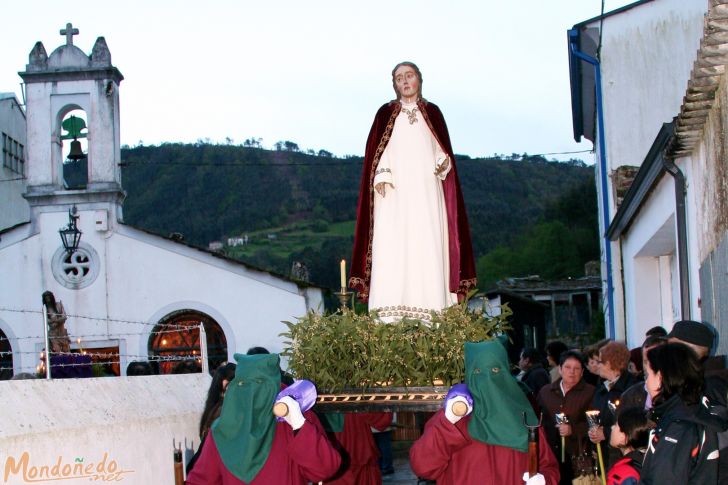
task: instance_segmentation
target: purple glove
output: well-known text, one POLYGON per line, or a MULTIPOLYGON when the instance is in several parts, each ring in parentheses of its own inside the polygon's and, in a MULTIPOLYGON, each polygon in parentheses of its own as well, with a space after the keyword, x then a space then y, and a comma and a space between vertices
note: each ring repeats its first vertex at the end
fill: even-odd
POLYGON ((471 414, 473 407, 473 399, 471 394, 466 385, 461 383, 452 386, 445 398, 443 407, 444 407, 446 419, 454 424, 461 419, 464 415, 455 415, 453 412, 452 407, 455 402, 463 402, 467 407, 466 415, 471 414))
MULTIPOLYGON (((287 396, 295 400, 299 405, 301 409, 301 414, 311 409, 315 404, 317 396, 317 392, 314 384, 308 380, 296 380, 294 383, 279 392, 274 402, 276 402, 287 396)), ((281 417, 277 417, 277 422, 283 422, 286 420, 281 417)))
POLYGON ((448 392, 443 403, 447 403, 451 399, 459 396, 465 398, 465 399, 471 408, 473 405, 473 399, 471 394, 466 384, 460 383, 452 386, 448 392))

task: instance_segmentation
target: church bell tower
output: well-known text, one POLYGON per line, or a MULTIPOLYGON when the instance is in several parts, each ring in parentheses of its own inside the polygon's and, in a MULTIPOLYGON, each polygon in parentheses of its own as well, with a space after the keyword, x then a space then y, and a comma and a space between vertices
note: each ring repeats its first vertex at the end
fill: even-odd
POLYGON ((98 37, 89 56, 74 44, 74 36, 80 32, 69 23, 60 32, 65 38, 65 42, 48 56, 42 42, 37 42, 30 53, 26 70, 19 73, 25 84, 27 123, 27 191, 25 195, 31 209, 31 224, 37 224, 42 213, 67 211, 75 205, 80 213, 92 211, 97 215, 106 212, 109 225, 122 218, 122 203, 125 196, 121 183, 119 113, 119 86, 124 77, 111 63, 111 56, 104 37, 98 37))

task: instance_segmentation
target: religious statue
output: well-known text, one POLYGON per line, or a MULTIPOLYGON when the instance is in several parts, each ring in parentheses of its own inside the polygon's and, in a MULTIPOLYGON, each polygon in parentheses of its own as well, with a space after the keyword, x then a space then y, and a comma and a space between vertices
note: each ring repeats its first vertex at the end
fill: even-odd
POLYGON ((361 301, 368 301, 370 311, 376 310, 385 322, 405 317, 429 320, 431 311, 438 311, 457 302, 476 284, 475 269, 467 216, 455 164, 455 158, 444 118, 439 108, 421 96, 422 76, 417 66, 410 62, 402 62, 392 70, 392 80, 397 99, 384 104, 377 112, 367 140, 357 213, 351 275, 348 285, 356 290, 361 301))
POLYGON ((56 301, 52 291, 45 291, 42 295, 42 301, 45 306, 48 325, 48 330, 50 349, 50 353, 70 353, 70 340, 65 325, 67 318, 62 302, 60 300, 56 301))

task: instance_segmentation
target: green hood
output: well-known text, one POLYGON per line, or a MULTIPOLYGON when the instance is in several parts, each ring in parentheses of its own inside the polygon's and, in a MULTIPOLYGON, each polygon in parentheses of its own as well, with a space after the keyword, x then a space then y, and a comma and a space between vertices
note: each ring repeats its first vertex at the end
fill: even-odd
POLYGON ((524 411, 529 424, 536 424, 535 414, 528 400, 515 379, 511 374, 506 351, 503 345, 496 340, 486 342, 476 343, 466 342, 464 348, 465 372, 465 382, 474 400, 473 413, 467 429, 473 438, 485 443, 503 446, 526 452, 528 448, 528 433, 523 421, 524 411))
POLYGON ((227 387, 220 416, 210 427, 221 459, 228 470, 239 479, 247 483, 252 481, 266 462, 272 445, 276 423, 272 410, 275 398, 280 390, 280 377, 279 356, 274 354, 244 355, 234 354, 237 364, 235 376, 227 387))

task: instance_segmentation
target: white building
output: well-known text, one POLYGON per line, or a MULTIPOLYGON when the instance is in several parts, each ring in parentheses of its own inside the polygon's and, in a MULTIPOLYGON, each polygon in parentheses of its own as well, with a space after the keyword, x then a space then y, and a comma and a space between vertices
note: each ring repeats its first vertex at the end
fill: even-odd
POLYGON ((630 347, 640 345, 648 328, 659 324, 669 330, 680 319, 705 320, 720 330, 728 324, 728 309, 717 295, 727 289, 728 245, 725 238, 728 221, 724 141, 721 135, 727 114, 720 107, 725 105, 725 66, 728 62, 728 2, 721 0, 643 0, 575 26, 569 33, 572 104, 575 139, 585 137, 595 142, 598 159, 603 273, 608 336, 627 340, 630 347), (624 179, 633 166, 634 181, 624 179))
MULTIPOLYGON (((180 330, 177 325, 190 326, 204 322, 211 362, 231 360, 235 352, 245 352, 250 346, 263 346, 274 352, 282 349, 280 333, 288 329, 283 323, 322 306, 321 289, 301 286, 291 281, 170 238, 161 237, 123 223, 122 203, 126 195, 121 182, 119 97, 122 75, 112 62, 104 37, 98 37, 89 57, 72 43, 76 30, 69 27, 66 42, 48 56, 40 41, 32 50, 25 71, 20 74, 25 83, 27 123, 26 161, 28 222, 2 232, 0 239, 0 266, 3 276, 0 288, 0 351, 12 352, 0 355, 4 374, 34 371, 45 341, 41 294, 49 289, 62 302, 69 317, 66 323, 74 348, 81 348, 112 364, 123 374, 129 361, 200 354, 199 330, 180 330), (63 138, 62 124, 72 114, 85 120, 88 130, 84 143, 87 157, 80 166, 87 167, 80 189, 67 190, 63 179, 68 140, 63 138), (70 255, 62 246, 58 231, 69 223, 69 210, 75 206, 79 212, 78 226, 82 233, 80 247, 70 255)), ((162 370, 169 371, 172 363, 166 363, 162 370)))
POLYGON ((25 169, 26 149, 26 120, 25 113, 15 95, 11 93, 0 93, 0 145, 2 161, 0 165, 0 224, 0 231, 29 220, 29 206, 22 196, 26 188, 25 169))

